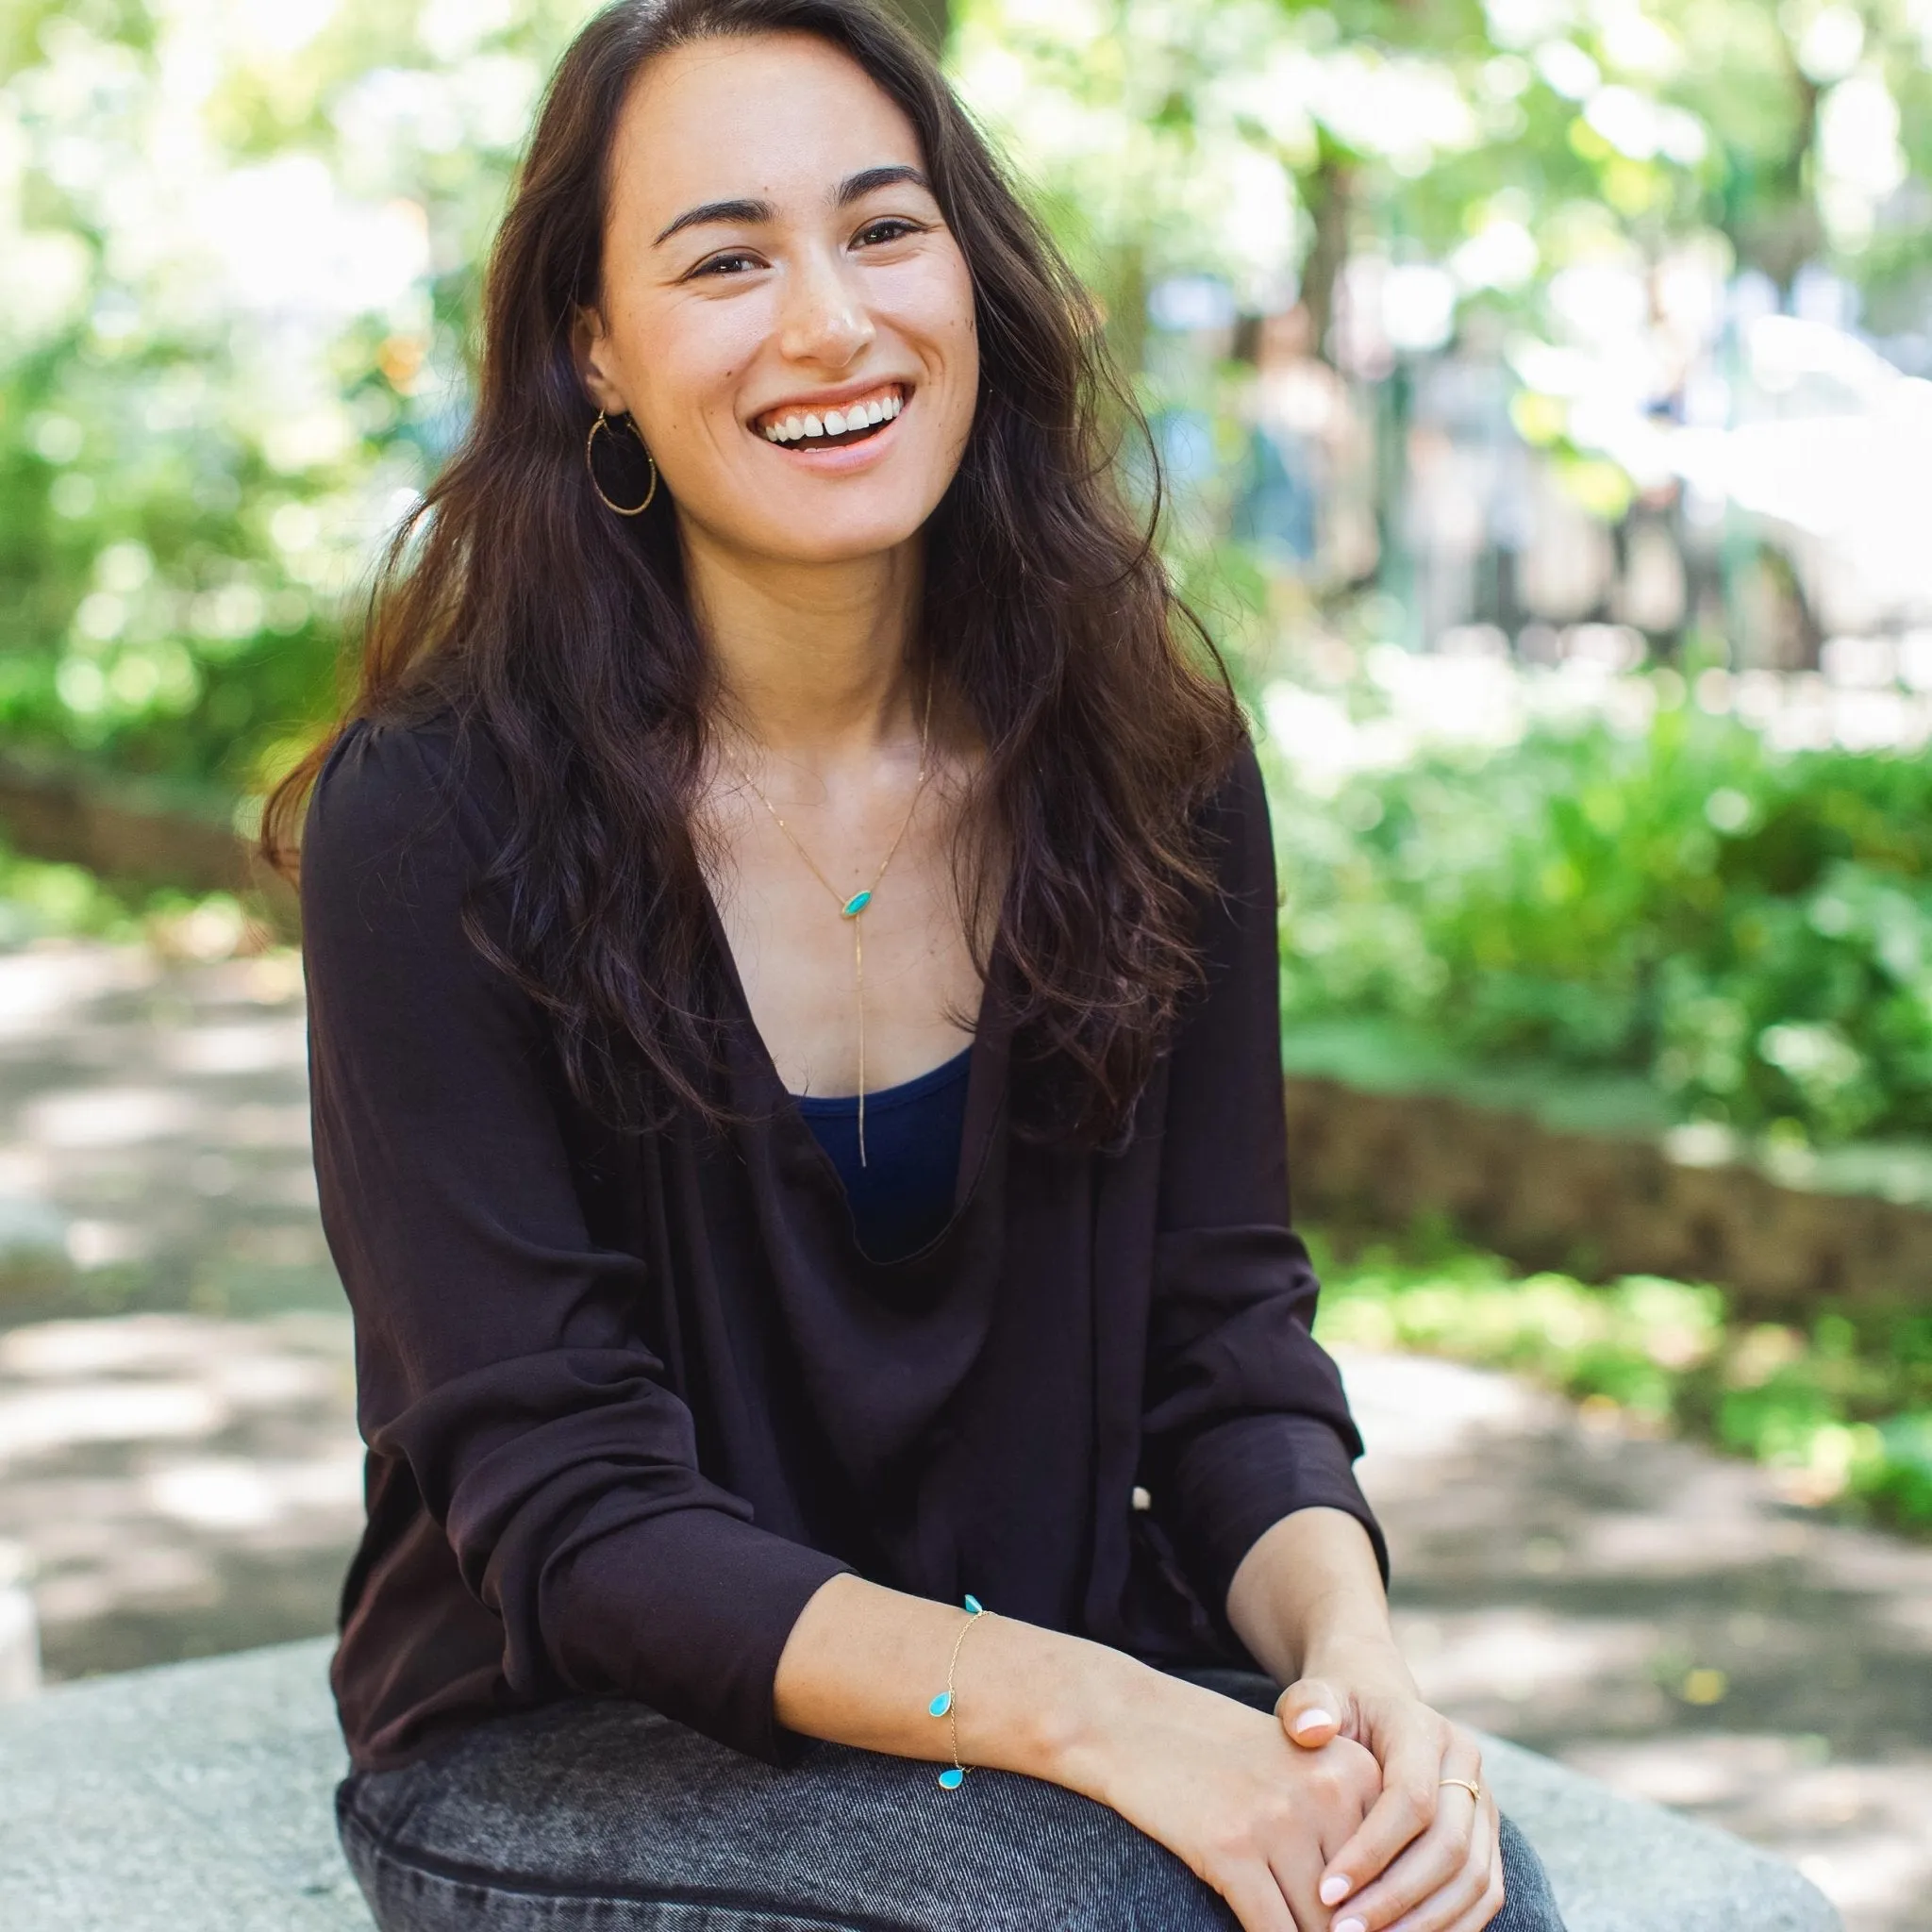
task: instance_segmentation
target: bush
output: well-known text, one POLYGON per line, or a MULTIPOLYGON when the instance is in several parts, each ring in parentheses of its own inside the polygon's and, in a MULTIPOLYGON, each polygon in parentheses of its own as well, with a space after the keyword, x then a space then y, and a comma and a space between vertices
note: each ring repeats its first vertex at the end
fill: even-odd
POLYGON ((1291 1020, 1366 1016, 1409 1023, 1470 1056, 1540 1058, 1574 1071, 1641 1073, 1657 1084, 1676 1116, 1818 1144, 1857 1138, 1932 1135, 1932 765, 1920 756, 1774 752, 1746 726, 1667 699, 1643 731, 1626 734, 1604 720, 1533 725, 1516 745, 1486 752, 1428 749, 1391 770, 1357 771, 1325 797, 1284 780, 1275 788, 1283 880, 1284 1014, 1291 1020))

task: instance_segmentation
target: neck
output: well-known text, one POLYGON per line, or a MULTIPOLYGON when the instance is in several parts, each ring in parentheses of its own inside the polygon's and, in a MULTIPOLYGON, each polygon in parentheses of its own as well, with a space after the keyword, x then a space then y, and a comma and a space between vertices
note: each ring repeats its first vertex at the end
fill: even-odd
POLYGON ((694 616, 719 667, 726 723, 768 750, 818 764, 864 754, 919 733, 916 682, 908 664, 922 592, 921 553, 915 541, 874 556, 828 564, 804 565, 754 557, 718 545, 701 531, 684 531, 684 563, 694 616))

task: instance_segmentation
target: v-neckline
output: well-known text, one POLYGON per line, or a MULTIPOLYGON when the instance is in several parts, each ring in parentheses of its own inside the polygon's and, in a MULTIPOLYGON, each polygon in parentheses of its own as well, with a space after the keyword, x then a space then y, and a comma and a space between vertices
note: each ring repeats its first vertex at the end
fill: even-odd
MULTIPOLYGON (((1006 956, 995 934, 969 1045, 968 1087, 951 1211, 944 1224, 926 1245, 894 1261, 881 1261, 866 1253, 852 1234, 855 1250, 875 1268, 893 1268, 923 1258, 951 1237, 974 1194, 991 1145, 991 1130, 1003 1100, 1010 1056, 1010 1002, 997 994, 994 983, 1001 975, 1006 956)), ((716 900, 708 880, 703 882, 708 924, 724 980, 733 1041, 741 1043, 744 1065, 761 1088, 773 1120, 810 1151, 811 1164, 838 1198, 851 1224, 850 1202, 838 1169, 806 1121, 795 1097, 782 1078, 752 1011, 716 900)))

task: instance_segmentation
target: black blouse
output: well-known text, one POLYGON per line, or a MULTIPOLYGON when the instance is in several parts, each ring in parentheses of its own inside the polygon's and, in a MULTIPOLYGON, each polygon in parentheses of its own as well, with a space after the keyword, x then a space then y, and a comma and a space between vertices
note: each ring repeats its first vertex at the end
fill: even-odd
POLYGON ((937 1600, 973 1592, 992 1608, 1164 1662, 1251 1661, 1224 1620, 1225 1591, 1242 1556, 1275 1520, 1313 1504, 1349 1511, 1382 1543, 1349 1467, 1360 1449, 1334 1365, 1308 1335, 1317 1285, 1289 1216, 1277 1021, 1276 900, 1266 806, 1253 752, 1244 750, 1212 807, 1223 891, 1200 908, 1209 984, 1191 1000, 1119 1150, 1041 1150, 1009 1131, 1027 1064, 1010 1052, 998 951, 972 1048, 952 1218, 922 1250, 888 1264, 860 1251, 838 1173, 786 1091, 755 1028, 715 915, 714 956, 729 1023, 724 1093, 749 1124, 719 1135, 692 1118, 648 1136, 608 1129, 570 1095, 541 1008, 478 955, 458 924, 462 899, 508 824, 508 782, 477 736, 459 759, 451 724, 352 726, 328 758, 308 816, 302 882, 316 1163, 326 1234, 354 1310, 369 1526, 345 1583, 333 1683, 354 1762, 371 1770, 408 1762, 454 1729, 566 1694, 629 1696, 774 1763, 800 1748, 772 1708, 775 1664, 799 1610, 829 1576, 846 1570, 937 1600))

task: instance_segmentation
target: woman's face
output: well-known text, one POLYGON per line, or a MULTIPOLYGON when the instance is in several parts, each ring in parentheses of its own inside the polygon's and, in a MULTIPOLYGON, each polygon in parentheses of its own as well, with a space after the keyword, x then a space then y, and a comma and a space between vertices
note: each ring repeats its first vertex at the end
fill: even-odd
POLYGON ((600 408, 631 413, 691 533, 753 557, 803 563, 841 561, 887 551, 911 538, 934 509, 956 471, 972 424, 979 377, 973 293, 965 260, 929 190, 915 130, 899 108, 846 56, 810 35, 786 34, 704 42, 656 58, 634 85, 617 130, 600 305, 582 321, 578 349, 588 389, 600 408))

